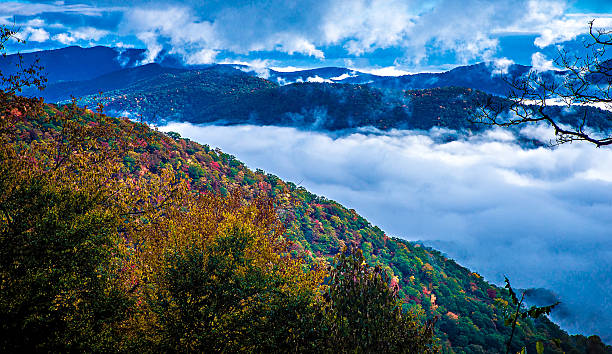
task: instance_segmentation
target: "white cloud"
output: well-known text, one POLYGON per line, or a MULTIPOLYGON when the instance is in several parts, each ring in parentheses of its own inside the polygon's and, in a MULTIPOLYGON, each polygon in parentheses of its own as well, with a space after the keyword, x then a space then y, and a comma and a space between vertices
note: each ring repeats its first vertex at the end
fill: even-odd
POLYGON ((394 66, 390 66, 388 67, 376 68, 354 69, 362 72, 380 76, 400 76, 413 74, 413 73, 399 68, 394 66))
POLYGON ((119 42, 115 42, 115 44, 114 44, 116 48, 126 48, 124 49, 130 48, 134 48, 135 46, 133 44, 125 43, 121 41, 117 41, 119 42))
POLYGON ((540 23, 544 23, 548 22, 552 18, 560 17, 566 12, 568 5, 567 1, 551 0, 531 0, 527 2, 527 10, 525 18, 523 21, 527 22, 540 23))
MULTIPOLYGON (((101 37, 92 33, 85 35, 93 44, 108 34, 130 35, 142 38, 149 51, 146 56, 151 60, 161 52, 176 53, 189 63, 204 63, 215 59, 219 53, 227 51, 241 55, 259 51, 277 51, 293 55, 302 55, 318 60, 326 59, 329 47, 344 48, 348 57, 366 57, 377 50, 392 48, 397 59, 395 66, 410 67, 429 65, 428 57, 451 54, 460 63, 494 59, 498 53, 500 35, 514 33, 535 35, 534 43, 541 48, 571 40, 586 31, 588 21, 593 18, 603 27, 612 25, 612 16, 608 14, 572 14, 569 0, 518 0, 514 1, 452 0, 438 0, 431 2, 415 0, 305 0, 298 2, 288 2, 284 0, 257 0, 241 3, 217 1, 208 2, 186 1, 136 1, 129 7, 123 2, 110 0, 103 3, 119 5, 97 6, 84 4, 28 3, 13 1, 0 3, 0 14, 31 16, 53 13, 102 17, 119 12, 123 14, 121 23, 101 37)), ((21 25, 45 30, 63 43, 74 43, 81 39, 67 24, 57 23, 44 24, 43 18, 34 18, 21 25)), ((0 22, 6 23, 10 16, 0 16, 0 22)))
POLYGON ((287 53, 291 55, 295 53, 299 53, 314 57, 318 59, 324 59, 325 56, 322 50, 317 49, 315 45, 306 39, 302 38, 296 38, 285 41, 282 47, 287 53))
MULTIPOLYGON (((283 0, 257 0, 241 3, 217 1, 213 2, 179 1, 169 0, 165 2, 136 1, 130 8, 120 1, 106 1, 119 6, 98 6, 78 4, 4 2, 0 4, 0 13, 28 16, 36 16, 45 13, 60 13, 101 17, 118 12, 124 14, 117 29, 105 29, 106 33, 101 36, 91 30, 81 38, 67 24, 46 22, 41 18, 28 19, 24 25, 45 30, 62 43, 74 43, 82 39, 94 43, 108 34, 131 35, 141 39, 148 49, 147 58, 152 61, 160 52, 176 53, 187 63, 206 63, 216 59, 220 53, 227 51, 240 55, 261 51, 283 52, 292 55, 301 55, 317 60, 324 60, 331 45, 336 48, 331 59, 336 59, 338 48, 344 48, 349 60, 355 57, 367 57, 378 50, 392 48, 397 60, 394 65, 398 67, 411 67, 429 65, 428 57, 451 54, 460 63, 494 59, 498 55, 500 35, 515 33, 535 35, 535 46, 544 47, 573 39, 585 31, 592 14, 569 14, 568 0, 518 0, 514 1, 452 0, 438 0, 431 2, 415 0, 306 0, 298 2, 287 2, 283 0)), ((604 26, 612 25, 612 16, 598 13, 596 22, 604 26)), ((3 24, 8 18, 0 16, 3 24)), ((365 61, 363 66, 371 65, 365 61)))
POLYGON ((215 21, 206 21, 199 18, 197 13, 193 9, 183 6, 171 6, 163 8, 136 8, 128 12, 122 24, 122 30, 128 33, 136 32, 139 38, 145 38, 144 42, 149 50, 159 53, 159 46, 169 45, 169 53, 178 53, 189 63, 207 62, 214 59, 219 50, 228 49, 238 53, 245 53, 261 50, 278 50, 291 55, 297 53, 320 59, 325 58, 322 50, 318 49, 312 41, 294 32, 276 31, 268 33, 264 36, 251 36, 252 32, 258 30, 252 22, 256 17, 249 16, 230 8, 225 8, 226 12, 222 12, 215 21), (250 41, 246 41, 243 37, 252 37, 250 41), (245 23, 240 23, 240 19, 244 19, 245 23))
POLYGON ((67 45, 83 40, 91 43, 99 40, 109 34, 109 31, 97 29, 93 27, 82 27, 71 30, 70 32, 65 32, 59 33, 53 36, 52 39, 67 45))
POLYGON ((539 72, 547 71, 555 69, 554 65, 553 60, 549 59, 543 54, 541 52, 537 52, 532 54, 531 58, 531 62, 532 70, 539 72))
POLYGON ((26 27, 26 28, 21 31, 20 34, 26 41, 40 42, 44 42, 48 40, 50 38, 50 34, 45 30, 41 28, 26 27))
POLYGON ((66 45, 70 45, 72 43, 76 41, 76 39, 72 37, 67 33, 60 33, 53 36, 52 39, 66 45))
POLYGON ((277 66, 273 66, 269 68, 271 69, 278 72, 293 72, 307 70, 311 69, 313 68, 307 67, 303 67, 287 66, 281 67, 277 66))
POLYGON ((127 34, 135 33, 140 40, 144 42, 147 48, 146 58, 143 63, 152 62, 164 48, 164 44, 168 45, 171 53, 179 54, 188 63, 209 63, 216 55, 215 47, 217 47, 211 22, 199 21, 190 8, 177 6, 162 7, 147 8, 137 7, 127 12, 122 23, 122 31, 127 34))
POLYGON ((467 62, 473 59, 487 59, 493 56, 497 50, 498 40, 490 34, 494 29, 516 18, 524 7, 524 1, 517 1, 511 5, 505 2, 485 2, 474 0, 469 0, 460 2, 450 0, 437 2, 435 7, 419 16, 405 44, 407 58, 418 64, 433 52, 452 52, 457 56, 460 62, 467 62))
POLYGON ((540 48, 544 48, 550 45, 575 39, 579 35, 585 33, 587 22, 583 19, 561 19, 559 20, 551 21, 546 27, 541 29, 538 37, 534 41, 535 45, 540 48))
POLYGON ((29 16, 38 15, 42 13, 61 13, 78 14, 92 16, 100 16, 102 13, 112 11, 123 11, 127 8, 122 6, 104 7, 81 4, 48 3, 32 3, 13 1, 9 1, 0 3, 0 14, 6 13, 16 17, 16 15, 29 16))
POLYGON ((415 9, 416 2, 411 1, 385 0, 376 0, 372 1, 359 0, 355 1, 339 1, 333 2, 322 20, 322 31, 326 42, 334 44, 351 38, 344 46, 350 54, 360 55, 378 48, 386 48, 400 43, 413 25, 413 21, 417 16, 415 9))
POLYGON ((567 1, 535 0, 529 0, 527 4, 524 14, 518 21, 510 22, 503 26, 494 30, 493 33, 531 34, 536 35, 533 44, 540 48, 543 48, 575 39, 579 35, 588 33, 588 22, 594 19, 596 24, 609 28, 612 23, 612 15, 608 14, 569 13, 569 5, 567 1))
POLYGON ((268 79, 270 76, 270 71, 269 67, 272 65, 273 61, 271 60, 263 60, 259 59, 248 61, 238 60, 226 59, 218 63, 221 64, 233 64, 237 65, 236 69, 237 68, 246 72, 256 72, 257 76, 264 79, 268 79))
POLYGON ((306 82, 325 83, 334 83, 334 81, 327 79, 322 78, 316 75, 313 77, 308 77, 306 80, 306 82))
POLYGON ((207 64, 214 63, 217 55, 218 51, 213 50, 204 48, 197 51, 187 56, 185 63, 190 65, 199 64, 207 64))
POLYGON ((92 27, 81 27, 71 31, 71 35, 77 40, 96 41, 108 35, 110 31, 102 30, 92 27))
POLYGON ((510 67, 514 64, 514 61, 505 57, 501 58, 497 58, 495 59, 490 63, 493 67, 492 75, 503 75, 508 74, 508 71, 510 67))
POLYGON ((340 75, 335 77, 331 77, 330 80, 336 81, 340 81, 344 80, 348 78, 352 78, 357 76, 358 75, 354 72, 350 72, 352 73, 344 73, 340 75))
POLYGON ((45 25, 45 23, 42 19, 34 18, 36 19, 31 19, 26 22, 25 25, 35 27, 40 27, 45 25))
POLYGON ((139 64, 148 64, 154 62, 157 57, 162 50, 163 49, 162 45, 158 43, 156 34, 152 32, 140 32, 137 36, 145 45, 147 49, 145 53, 145 57, 139 64))
MULTIPOLYGON (((432 54, 453 53, 460 62, 494 59, 500 43, 496 34, 514 31, 525 31, 538 34, 537 45, 543 45, 574 37, 574 31, 562 31, 568 22, 566 2, 562 1, 528 0, 487 2, 480 0, 468 0, 464 1, 442 0, 432 3, 425 3, 415 0, 358 0, 354 1, 308 0, 296 4, 278 0, 249 2, 243 5, 213 3, 196 6, 170 4, 161 8, 153 6, 137 7, 127 12, 120 27, 121 31, 142 37, 144 32, 158 37, 145 42, 157 50, 157 45, 182 55, 186 60, 195 53, 228 50, 238 54, 245 54, 256 51, 280 51, 291 55, 300 54, 324 60, 326 47, 335 45, 344 47, 349 56, 363 56, 382 48, 396 48, 404 52, 396 64, 420 65, 432 54)), ((580 19, 575 19, 572 26, 578 30, 580 19)), ((582 31, 587 26, 583 22, 582 31)))

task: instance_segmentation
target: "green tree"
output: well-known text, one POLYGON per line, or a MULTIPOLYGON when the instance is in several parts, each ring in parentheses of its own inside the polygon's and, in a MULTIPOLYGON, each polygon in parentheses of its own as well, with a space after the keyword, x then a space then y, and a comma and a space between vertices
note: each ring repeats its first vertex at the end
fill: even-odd
MULTIPOLYGON (((39 63, 38 59, 28 66, 24 64, 22 55, 18 53, 14 56, 15 60, 10 63, 14 65, 14 70, 10 72, 0 72, 0 91, 10 94, 20 93, 24 87, 35 86, 40 90, 44 89, 47 81, 46 77, 43 72, 43 68, 39 63)), ((3 60, 7 60, 7 54, 5 50, 5 44, 9 41, 15 41, 18 43, 26 43, 18 35, 18 30, 2 25, 0 28, 0 54, 3 60)))
POLYGON ((0 218, 0 287, 0 351, 8 352, 55 351, 107 351, 113 348, 119 337, 117 324, 126 316, 131 302, 114 276, 118 263, 112 259, 119 251, 116 231, 118 224, 117 217, 103 207, 101 196, 86 190, 76 191, 68 186, 58 186, 46 179, 26 180, 19 184, 7 184, 10 172, 4 163, 0 175, 0 189, 4 197, 0 202, 0 208, 3 214, 0 218))
POLYGON ((289 254, 289 243, 283 239, 284 229, 270 200, 258 199, 246 204, 238 193, 226 197, 210 194, 192 199, 186 207, 172 206, 166 211, 167 223, 155 224, 137 231, 132 238, 142 241, 141 252, 135 253, 139 290, 143 305, 136 317, 135 328, 144 323, 139 330, 146 336, 150 336, 149 345, 161 351, 259 352, 314 351, 323 338, 320 326, 322 318, 320 288, 324 273, 320 268, 304 263, 301 257, 295 258, 289 254))
POLYGON ((391 352, 422 353, 435 352, 433 321, 421 322, 423 313, 414 310, 404 311, 402 302, 397 296, 398 287, 390 287, 390 277, 379 267, 370 267, 366 263, 361 250, 353 248, 345 248, 336 256, 328 284, 326 315, 329 322, 328 346, 340 352, 391 352))
MULTIPOLYGON (((505 315, 505 326, 511 326, 511 333, 506 343, 506 354, 510 354, 513 339, 517 325, 520 319, 524 320, 529 318, 536 319, 542 315, 546 315, 550 313, 553 308, 557 306, 560 302, 555 303, 547 306, 537 307, 539 306, 532 306, 528 309, 523 309, 525 293, 523 290, 520 300, 517 296, 511 286, 507 277, 505 277, 505 287, 508 291, 512 301, 512 307, 507 307, 505 315)), ((540 342, 536 342, 536 347, 539 354, 543 353, 543 344, 540 342)), ((523 347, 520 351, 524 352, 527 348, 523 347)))
MULTIPOLYGON (((24 87, 34 85, 41 89, 45 81, 37 62, 29 67, 23 66, 19 55, 15 73, 0 73, 0 226, 0 352, 60 351, 104 351, 112 349, 119 338, 118 323, 126 316, 130 302, 117 275, 117 269, 121 267, 121 240, 117 232, 120 222, 116 208, 108 204, 109 189, 105 187, 105 178, 117 170, 111 161, 115 153, 102 158, 94 153, 107 152, 96 145, 96 139, 109 132, 98 123, 95 128, 73 122, 75 110, 67 109, 67 115, 57 115, 55 121, 48 120, 46 107, 41 100, 24 98, 14 95, 24 87), (50 139, 44 142, 35 134, 29 134, 30 142, 18 130, 28 124, 41 124, 48 128, 50 139)), ((11 29, 0 27, 0 50, 5 59, 4 44, 9 40, 21 41, 11 29)))

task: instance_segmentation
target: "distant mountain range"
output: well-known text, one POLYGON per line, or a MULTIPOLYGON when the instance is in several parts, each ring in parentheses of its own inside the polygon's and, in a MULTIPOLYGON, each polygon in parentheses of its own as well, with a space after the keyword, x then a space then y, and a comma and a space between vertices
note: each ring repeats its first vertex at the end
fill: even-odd
MULTIPOLYGON (((330 67, 284 72, 269 69, 265 78, 280 85, 298 82, 328 82, 356 84, 370 84, 379 88, 404 89, 417 89, 456 86, 477 89, 485 92, 503 95, 507 93, 506 79, 517 78, 532 69, 528 66, 513 64, 505 69, 504 75, 491 63, 480 63, 467 66, 460 66, 449 71, 437 73, 421 73, 398 76, 381 76, 346 68, 330 67)), ((50 86, 59 82, 88 80, 123 69, 136 67, 143 64, 145 49, 99 47, 84 48, 72 46, 66 48, 28 53, 23 54, 23 60, 27 64, 38 58, 45 69, 50 86)), ((211 65, 184 65, 179 58, 172 55, 161 55, 157 63, 166 68, 201 69, 211 65)), ((1 72, 11 72, 17 59, 15 55, 10 55, 0 63, 1 72)), ((225 64, 239 68, 256 76, 256 72, 243 65, 225 64)))
POLYGON ((467 66, 461 66, 445 72, 435 73, 421 73, 398 76, 380 76, 344 68, 326 68, 289 72, 278 72, 271 69, 269 79, 280 84, 285 84, 295 82, 327 82, 357 84, 369 84, 374 87, 386 89, 405 90, 433 88, 454 86, 475 89, 497 95, 506 95, 508 91, 507 81, 522 76, 531 70, 530 66, 516 65, 511 65, 503 75, 491 63, 481 63, 467 66))
MULTIPOLYGON (((508 90, 507 80, 518 78, 531 70, 529 66, 511 65, 505 75, 496 74, 495 66, 484 63, 459 67, 443 73, 424 73, 394 77, 373 75, 345 68, 330 67, 290 72, 255 70, 247 66, 230 64, 191 66, 184 65, 175 57, 167 55, 158 63, 140 65, 144 57, 144 50, 101 47, 86 48, 69 47, 61 49, 24 54, 24 62, 28 63, 38 58, 48 73, 49 85, 43 92, 25 90, 24 95, 40 95, 50 102, 64 102, 76 96, 82 104, 91 106, 102 101, 108 113, 159 123, 170 121, 185 121, 202 124, 248 124, 290 126, 299 128, 331 131, 369 126, 383 130, 392 129, 427 129, 438 127, 466 131, 479 131, 485 126, 470 123, 470 113, 490 95, 495 95, 500 102, 508 90)), ((612 129, 612 124, 604 112, 590 107, 591 113, 587 125, 606 131, 612 129)), ((576 125, 582 117, 583 109, 565 113, 560 107, 550 107, 551 114, 560 115, 564 123, 576 125)), ((15 60, 15 56, 9 56, 0 66, 4 73, 15 60)), ((559 76, 561 72, 547 72, 550 77, 559 76)))
MULTIPOLYGON (((399 76, 380 76, 346 68, 330 67, 287 72, 268 70, 264 78, 281 85, 299 82, 318 82, 360 84, 369 84, 373 87, 405 90, 455 86, 476 89, 489 93, 506 95, 508 88, 505 80, 519 77, 529 71, 532 67, 520 65, 510 65, 505 71, 504 76, 492 63, 480 63, 467 66, 461 66, 446 72, 436 73, 422 73, 399 76)), ((38 59, 45 68, 50 88, 57 83, 72 81, 86 81, 127 68, 133 68, 143 64, 145 49, 132 49, 112 48, 100 46, 89 48, 72 46, 60 49, 41 51, 23 54, 23 59, 26 64, 38 59)), ((161 59, 156 62, 165 68, 184 69, 189 70, 206 68, 211 65, 184 65, 179 58, 171 55, 161 55, 161 59)), ((15 55, 9 55, 0 65, 1 72, 11 72, 17 59, 15 55)), ((240 69, 253 75, 257 75, 256 71, 244 65, 224 64, 240 69)))

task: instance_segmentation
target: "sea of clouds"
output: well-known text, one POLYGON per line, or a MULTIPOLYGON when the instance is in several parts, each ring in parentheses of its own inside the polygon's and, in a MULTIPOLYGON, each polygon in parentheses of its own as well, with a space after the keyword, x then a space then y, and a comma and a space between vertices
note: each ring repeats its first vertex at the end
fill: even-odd
MULTIPOLYGON (((506 274, 517 288, 547 288, 557 294, 564 306, 552 315, 565 329, 575 333, 598 334, 608 342, 612 342, 612 326, 608 318, 612 307, 612 150, 585 144, 567 144, 557 147, 523 148, 511 133, 498 130, 448 142, 438 139, 442 132, 391 131, 386 133, 366 130, 332 134, 277 127, 243 126, 196 126, 186 123, 172 123, 159 128, 164 131, 175 131, 186 137, 232 154, 252 168, 259 168, 355 209, 370 221, 391 235, 410 240, 422 240, 495 283, 501 284, 506 274)), ((522 130, 523 135, 545 139, 549 131, 543 127, 522 130)))

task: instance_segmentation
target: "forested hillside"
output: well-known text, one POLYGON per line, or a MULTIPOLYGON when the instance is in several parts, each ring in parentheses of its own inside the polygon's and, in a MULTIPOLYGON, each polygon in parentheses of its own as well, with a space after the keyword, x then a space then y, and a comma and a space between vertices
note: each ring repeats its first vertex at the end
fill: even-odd
MULTIPOLYGON (((332 131, 362 127, 374 127, 382 130, 397 129, 428 129, 438 127, 467 132, 480 131, 489 127, 471 122, 473 111, 490 97, 497 104, 503 104, 504 100, 470 88, 454 87, 431 88, 418 90, 401 90, 386 88, 379 88, 369 84, 349 84, 305 82, 280 86, 270 81, 249 75, 232 67, 219 65, 204 69, 183 71, 158 67, 144 67, 123 70, 120 76, 126 78, 110 82, 106 77, 79 85, 73 83, 74 91, 84 87, 92 88, 82 90, 83 94, 92 92, 95 86, 110 88, 107 82, 126 83, 125 87, 80 97, 79 103, 93 105, 101 101, 105 106, 106 112, 116 115, 125 115, 150 122, 185 121, 193 123, 225 125, 246 124, 288 126, 306 129, 332 131), (132 76, 139 79, 127 84, 132 76), (150 76, 146 72, 157 73, 150 76)), ((581 125, 585 109, 589 110, 587 126, 604 131, 612 130, 612 124, 604 111, 592 107, 569 110, 559 106, 549 106, 546 110, 550 115, 559 116, 563 123, 575 126, 581 125)), ((58 85, 53 85, 50 96, 57 98, 58 85)))
MULTIPOLYGON (((436 251, 418 244, 391 237, 352 210, 263 171, 252 171, 233 156, 183 138, 174 133, 163 134, 141 124, 107 116, 71 105, 57 106, 9 95, 2 95, 2 164, 0 186, 4 191, 0 204, 4 213, 0 217, 3 294, 0 298, 4 343, 14 343, 21 333, 32 328, 31 337, 24 337, 20 348, 27 348, 28 340, 47 325, 65 329, 47 338, 55 347, 40 343, 40 348, 61 349, 62 340, 79 337, 73 350, 97 343, 98 349, 119 348, 153 348, 169 350, 197 350, 208 347, 220 350, 270 348, 286 339, 276 350, 314 350, 341 343, 343 327, 320 317, 318 304, 334 315, 338 309, 326 289, 334 286, 333 257, 346 247, 360 249, 365 260, 390 287, 403 303, 404 317, 392 328, 405 328, 406 348, 428 347, 426 318, 435 319, 435 334, 442 352, 467 353, 502 353, 511 329, 504 324, 504 308, 510 300, 508 293, 436 251), (274 331, 277 320, 292 328, 295 337, 285 338, 283 333, 274 331), (220 314, 227 309, 206 304, 237 300, 226 318, 220 314), (211 297, 209 290, 217 288, 226 300, 211 297), (18 218, 40 209, 33 220, 18 218), (39 297, 42 308, 29 301, 28 296, 39 297), (250 318, 260 318, 259 326, 251 327, 250 318), (73 241, 91 234, 101 238, 73 241), (93 268, 79 268, 95 259, 93 268), (52 309, 44 307, 48 298, 52 309)), ((612 353, 597 337, 569 336, 545 318, 520 320, 512 345, 514 352, 525 346, 534 353, 536 342, 542 342, 547 353, 585 353, 589 347, 612 353)), ((239 86, 251 93, 266 92, 273 86, 249 77, 235 76, 239 86)), ((356 94, 365 89, 356 86, 344 88, 356 94)), ((390 346, 403 337, 395 335, 388 338, 390 346)))

